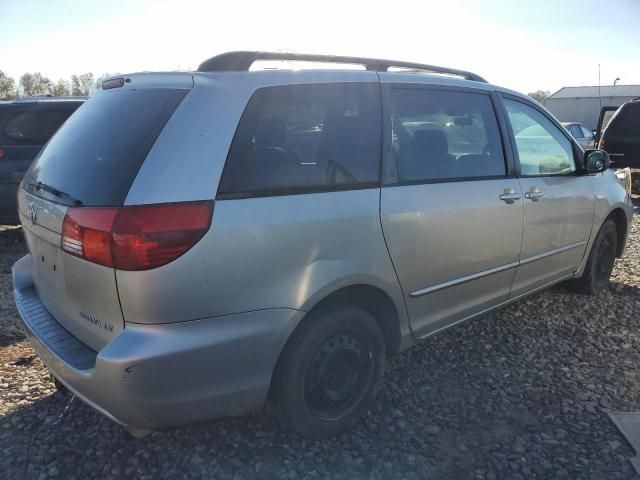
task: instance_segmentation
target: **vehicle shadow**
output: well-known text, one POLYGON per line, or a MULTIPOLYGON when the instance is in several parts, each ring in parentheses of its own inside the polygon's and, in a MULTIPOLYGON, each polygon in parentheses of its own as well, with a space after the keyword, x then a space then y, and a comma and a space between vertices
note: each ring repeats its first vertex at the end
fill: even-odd
MULTIPOLYGON (((630 348, 629 332, 638 328, 633 311, 639 287, 626 285, 627 291, 619 293, 615 287, 595 297, 577 296, 560 287, 529 297, 514 305, 448 330, 389 360, 382 389, 367 417, 350 431, 330 440, 309 441, 284 429, 266 412, 158 433, 135 440, 121 428, 68 394, 48 394, 23 404, 0 418, 0 470, 6 473, 5 478, 37 478, 42 474, 84 478, 224 478, 239 479, 304 478, 486 478, 490 472, 496 478, 553 478, 560 468, 571 478, 611 478, 614 471, 626 478, 634 474, 626 459, 634 454, 606 416, 607 409, 640 408, 637 369, 640 351, 635 342, 630 348)), ((29 369, 40 371, 40 381, 46 382, 46 372, 37 365, 25 365, 12 379, 29 375, 29 369)), ((20 393, 22 386, 9 386, 20 393)))

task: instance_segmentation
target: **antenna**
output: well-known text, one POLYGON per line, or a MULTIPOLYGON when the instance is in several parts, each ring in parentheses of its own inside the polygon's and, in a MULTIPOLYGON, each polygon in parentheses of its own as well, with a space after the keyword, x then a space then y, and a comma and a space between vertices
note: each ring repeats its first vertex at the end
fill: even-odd
POLYGON ((599 100, 600 112, 602 109, 601 88, 601 71, 600 64, 598 64, 598 94, 599 100))

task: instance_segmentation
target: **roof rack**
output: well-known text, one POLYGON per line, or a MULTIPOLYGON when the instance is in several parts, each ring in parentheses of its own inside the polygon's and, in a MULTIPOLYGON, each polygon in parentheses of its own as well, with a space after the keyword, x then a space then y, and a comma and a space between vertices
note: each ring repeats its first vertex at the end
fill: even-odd
POLYGON ((254 62, 260 60, 269 60, 298 61, 363 65, 367 70, 384 72, 393 67, 410 69, 415 71, 448 75, 456 76, 475 81, 487 83, 484 78, 474 73, 466 71, 418 63, 360 57, 307 54, 281 52, 239 51, 225 53, 209 58, 200 64, 197 71, 202 72, 248 71, 254 62))

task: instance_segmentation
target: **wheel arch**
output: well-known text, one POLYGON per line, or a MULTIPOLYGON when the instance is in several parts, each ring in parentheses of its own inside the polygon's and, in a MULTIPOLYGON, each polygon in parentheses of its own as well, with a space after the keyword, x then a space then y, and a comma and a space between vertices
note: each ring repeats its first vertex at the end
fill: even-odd
POLYGON ((605 222, 609 220, 613 220, 616 226, 617 236, 617 246, 616 257, 621 257, 624 251, 625 242, 627 235, 628 225, 628 221, 627 216, 624 210, 620 207, 616 207, 611 211, 605 219, 600 228, 604 225, 605 222))
POLYGON ((406 337, 410 337, 410 330, 408 324, 408 319, 405 318, 406 324, 403 328, 403 315, 407 316, 404 310, 399 309, 391 296, 380 287, 365 283, 359 283, 343 286, 332 291, 313 303, 305 306, 304 310, 299 312, 301 314, 287 332, 286 337, 282 343, 274 366, 272 379, 268 395, 269 402, 273 397, 274 379, 285 350, 295 331, 301 327, 311 314, 336 305, 355 305, 367 311, 376 321, 381 329, 385 344, 387 355, 399 352, 408 346, 412 342, 406 341, 406 337))
POLYGON ((404 304, 398 305, 391 295, 378 285, 364 282, 359 282, 346 285, 340 284, 317 294, 308 299, 284 335, 278 354, 278 361, 295 331, 309 318, 311 313, 316 313, 322 309, 337 305, 355 305, 368 312, 377 321, 385 340, 385 346, 388 354, 398 353, 412 343, 408 338, 412 338, 408 320, 404 308, 404 304))
POLYGON ((325 296, 319 301, 309 308, 302 321, 312 312, 316 313, 324 308, 337 305, 353 305, 363 309, 375 319, 381 329, 385 342, 387 353, 396 353, 401 349, 402 334, 400 313, 393 299, 381 288, 368 284, 353 284, 338 289, 325 296))

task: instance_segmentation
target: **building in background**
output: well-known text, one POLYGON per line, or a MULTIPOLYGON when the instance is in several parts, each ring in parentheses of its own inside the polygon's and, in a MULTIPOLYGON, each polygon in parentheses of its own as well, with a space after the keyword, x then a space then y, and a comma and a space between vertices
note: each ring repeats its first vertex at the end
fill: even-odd
POLYGON ((544 102, 545 106, 562 122, 577 122, 585 124, 593 130, 596 130, 601 107, 610 106, 617 107, 628 101, 640 97, 640 85, 620 85, 612 86, 600 86, 600 98, 598 86, 564 87, 551 95, 544 102))

